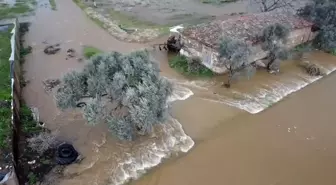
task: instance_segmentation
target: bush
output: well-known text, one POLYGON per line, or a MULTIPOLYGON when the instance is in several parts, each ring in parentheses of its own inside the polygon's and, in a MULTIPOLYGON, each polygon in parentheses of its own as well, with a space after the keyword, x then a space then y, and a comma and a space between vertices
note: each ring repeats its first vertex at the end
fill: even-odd
POLYGON ((319 31, 319 32, 313 43, 316 48, 329 52, 334 53, 336 46, 336 16, 335 12, 336 12, 336 0, 314 0, 306 5, 306 6, 298 10, 298 15, 314 23, 314 28, 319 31))
POLYGON ((58 142, 59 143, 55 134, 46 132, 40 132, 39 134, 27 139, 28 145, 33 151, 37 152, 41 155, 48 150, 57 147, 58 142))
POLYGON ((187 75, 193 76, 210 77, 214 75, 214 73, 209 69, 203 65, 201 63, 200 59, 196 57, 190 58, 187 57, 182 55, 176 55, 178 56, 174 56, 170 61, 169 59, 169 66, 177 70, 181 73, 187 75))
POLYGON ((167 79, 160 77, 158 65, 150 57, 147 51, 137 51, 126 55, 116 52, 96 55, 90 59, 89 63, 79 72, 74 71, 67 74, 63 77, 62 84, 58 90, 56 96, 57 104, 61 109, 76 108, 77 104, 82 101, 86 101, 86 105, 83 110, 84 116, 90 124, 94 125, 102 121, 108 123, 111 132, 120 139, 126 140, 130 140, 134 139, 136 135, 143 135, 151 132, 154 125, 164 122, 168 115, 167 98, 172 94, 172 85, 167 79))

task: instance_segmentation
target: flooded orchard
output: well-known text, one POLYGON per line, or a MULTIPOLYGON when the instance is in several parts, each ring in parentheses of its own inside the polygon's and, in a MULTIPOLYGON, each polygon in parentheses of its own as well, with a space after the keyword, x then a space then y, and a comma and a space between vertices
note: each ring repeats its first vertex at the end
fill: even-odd
MULTIPOLYGON (((152 135, 142 137, 134 142, 121 142, 112 137, 104 123, 94 127, 87 125, 81 113, 76 110, 62 112, 57 109, 54 99, 54 92, 46 93, 42 83, 46 79, 60 78, 69 71, 82 69, 86 61, 78 62, 75 57, 66 59, 66 51, 71 48, 81 55, 83 46, 88 45, 96 47, 104 51, 117 51, 125 53, 144 48, 150 48, 151 43, 159 43, 167 38, 158 39, 148 44, 125 43, 117 40, 86 17, 85 13, 70 0, 57 0, 57 11, 50 11, 47 0, 40 0, 38 9, 24 43, 33 47, 33 52, 27 56, 24 65, 24 78, 29 81, 23 92, 24 99, 29 106, 38 108, 41 121, 46 122, 46 127, 58 132, 59 137, 73 144, 85 159, 79 164, 73 164, 65 168, 63 176, 51 173, 46 178, 44 184, 56 184, 67 185, 74 184, 93 185, 122 184, 131 179, 136 179, 131 184, 157 185, 216 184, 281 185, 316 184, 333 185, 336 181, 334 176, 336 148, 333 144, 335 137, 332 113, 335 102, 332 97, 336 92, 333 82, 336 77, 333 73, 320 80, 309 76, 297 65, 297 61, 284 61, 280 74, 272 75, 262 70, 250 80, 244 80, 234 84, 230 90, 222 87, 225 76, 218 76, 209 79, 195 78, 186 78, 169 67, 167 55, 164 51, 151 51, 152 56, 160 63, 161 74, 173 82, 174 92, 169 99, 172 104, 172 116, 167 123, 157 127, 152 135), (47 44, 60 44, 61 51, 54 55, 45 55, 43 51, 47 44), (167 159, 163 164, 157 165, 167 159), (153 170, 146 171, 156 166, 153 170)), ((158 12, 163 11, 161 3, 146 1, 131 5, 130 1, 106 1, 104 5, 117 7, 126 12, 131 6, 136 16, 150 7, 158 12)), ((305 60, 316 62, 324 68, 328 74, 336 69, 336 57, 315 51, 309 54, 305 60)), ((188 13, 192 14, 196 12, 203 16, 208 12, 218 15, 234 6, 245 8, 238 3, 215 8, 211 5, 206 5, 195 3, 188 13)), ((174 8, 172 1, 167 1, 167 11, 162 14, 163 18, 143 14, 144 18, 161 21, 171 15, 168 10, 174 8)), ((180 12, 185 12, 184 6, 180 6, 180 12)), ((182 1, 182 3, 189 3, 192 1, 182 1)), ((237 12, 241 10, 231 10, 237 12)))

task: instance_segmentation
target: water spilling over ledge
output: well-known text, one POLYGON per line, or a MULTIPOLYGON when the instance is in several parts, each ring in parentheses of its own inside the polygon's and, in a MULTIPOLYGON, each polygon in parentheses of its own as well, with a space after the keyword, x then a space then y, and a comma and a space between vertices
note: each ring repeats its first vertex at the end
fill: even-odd
MULTIPOLYGON (((145 171, 161 163, 162 159, 169 157, 172 154, 182 152, 186 153, 194 146, 194 142, 189 136, 185 134, 181 124, 175 119, 171 117, 168 123, 161 125, 159 138, 154 140, 146 141, 146 144, 133 148, 131 153, 127 153, 125 156, 117 166, 117 168, 111 171, 110 184, 113 185, 120 185, 125 183, 131 179, 136 179, 145 173, 145 171)), ((193 92, 187 88, 175 84, 173 94, 168 101, 171 102, 179 100, 184 100, 188 98, 193 95, 193 92)))
MULTIPOLYGON (((268 108, 281 100, 292 93, 296 92, 310 84, 324 77, 321 76, 313 77, 302 73, 298 73, 289 75, 290 77, 277 80, 270 83, 265 83, 258 86, 253 92, 249 93, 244 92, 236 90, 231 90, 232 96, 228 96, 217 94, 213 95, 212 98, 202 98, 205 100, 220 103, 226 104, 246 111, 252 114, 258 113, 268 108)), ((328 69, 325 69, 328 76, 331 73, 336 70, 336 67, 332 67, 328 69)))

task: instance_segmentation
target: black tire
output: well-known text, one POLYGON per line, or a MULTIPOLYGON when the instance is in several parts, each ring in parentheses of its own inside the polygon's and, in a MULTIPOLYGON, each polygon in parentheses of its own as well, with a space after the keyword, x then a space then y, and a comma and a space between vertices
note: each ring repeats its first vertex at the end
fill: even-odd
POLYGON ((79 154, 78 153, 71 144, 70 144, 64 143, 66 144, 62 144, 58 147, 56 155, 56 160, 57 164, 62 165, 68 165, 74 162, 77 158, 79 154))
POLYGON ((66 157, 64 158, 71 157, 73 151, 71 149, 67 148, 63 148, 60 152, 60 154, 63 158, 66 157))
POLYGON ((77 103, 76 107, 81 108, 85 107, 86 105, 86 103, 84 102, 81 102, 77 103))

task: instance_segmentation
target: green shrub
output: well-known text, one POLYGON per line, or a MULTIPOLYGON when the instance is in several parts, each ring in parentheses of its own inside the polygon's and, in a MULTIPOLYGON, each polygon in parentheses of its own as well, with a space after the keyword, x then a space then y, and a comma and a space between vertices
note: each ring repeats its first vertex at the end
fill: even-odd
POLYGON ((169 59, 169 65, 170 67, 175 69, 181 73, 187 75, 193 76, 210 77, 214 75, 214 73, 209 69, 202 65, 199 59, 197 58, 192 58, 190 59, 185 56, 181 55, 176 55, 178 56, 174 56, 170 61, 169 59))

